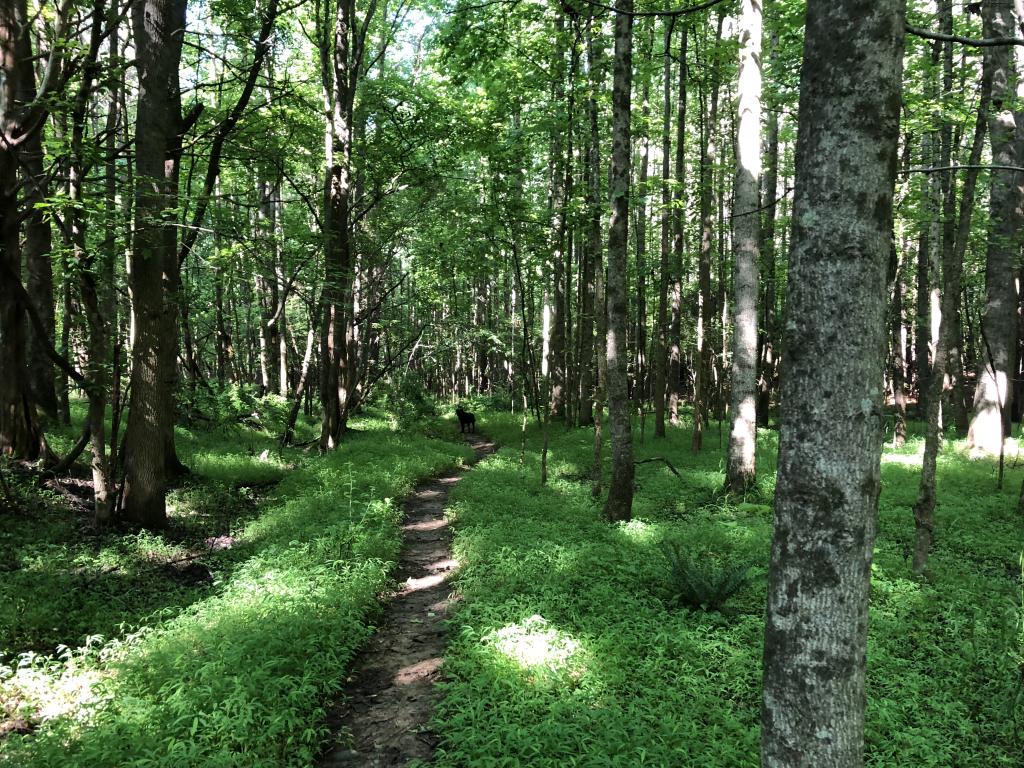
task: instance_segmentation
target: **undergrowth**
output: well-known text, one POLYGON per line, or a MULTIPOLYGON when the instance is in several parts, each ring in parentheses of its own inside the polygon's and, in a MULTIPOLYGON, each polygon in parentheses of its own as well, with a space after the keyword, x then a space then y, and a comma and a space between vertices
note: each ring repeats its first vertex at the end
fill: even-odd
MULTIPOLYGON (((587 480, 592 457, 593 430, 568 430, 552 425, 548 485, 539 485, 540 434, 531 426, 524 465, 519 464, 519 418, 484 413, 482 428, 507 447, 476 468, 452 493, 461 600, 451 624, 444 699, 436 723, 442 738, 436 763, 450 768, 496 766, 754 766, 758 765, 762 647, 777 432, 759 432, 759 485, 743 499, 724 494, 724 450, 709 432, 703 454, 691 453, 689 429, 670 429, 667 440, 637 439, 637 459, 667 457, 683 476, 678 479, 662 461, 637 464, 634 521, 613 526, 602 521, 587 480), (671 540, 713 569, 752 566, 723 613, 673 605, 662 542, 671 540)), ((868 655, 867 762, 871 766, 1019 766, 1024 744, 1024 614, 1021 609, 1021 527, 1014 508, 1024 470, 1009 459, 1005 491, 995 491, 995 463, 969 460, 958 443, 948 443, 940 458, 936 542, 927 579, 913 579, 908 558, 922 447, 917 435, 906 447, 883 455, 879 534, 874 564, 868 655)))
MULTIPOLYGON (((467 446, 393 432, 379 419, 356 424, 359 431, 325 458, 307 458, 298 452, 273 453, 270 433, 229 424, 207 432, 179 432, 179 452, 199 477, 171 494, 172 526, 168 535, 117 535, 100 543, 79 535, 81 525, 54 507, 35 530, 37 543, 17 551, 17 569, 0 574, 0 589, 23 598, 21 605, 41 604, 53 629, 18 637, 27 609, 0 614, 0 719, 24 716, 32 731, 0 740, 0 764, 15 766, 309 766, 326 736, 324 704, 341 685, 351 656, 368 634, 378 594, 384 589, 400 543, 398 499, 419 479, 472 455, 467 446), (135 599, 130 611, 116 601, 136 589, 125 574, 174 557, 203 535, 222 536, 226 547, 199 560, 209 577, 176 590, 166 585, 167 573, 147 576, 165 581, 152 601, 135 599), (80 619, 64 622, 60 599, 91 579, 95 594, 79 601, 80 619), (235 508, 233 500, 277 479, 280 483, 235 508)), ((36 521, 9 522, 8 536, 22 542, 36 521)))

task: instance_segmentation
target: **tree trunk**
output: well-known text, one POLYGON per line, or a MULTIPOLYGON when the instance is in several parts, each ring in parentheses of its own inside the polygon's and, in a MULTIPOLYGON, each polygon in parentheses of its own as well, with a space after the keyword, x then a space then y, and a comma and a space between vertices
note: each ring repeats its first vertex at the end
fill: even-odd
POLYGON ((136 137, 135 229, 129 280, 133 301, 134 335, 129 419, 126 433, 124 507, 126 519, 150 529, 166 525, 165 491, 166 485, 167 435, 173 433, 171 380, 174 372, 167 369, 169 345, 176 351, 176 331, 171 339, 167 333, 176 326, 172 304, 176 299, 177 281, 167 270, 172 263, 177 275, 177 255, 172 245, 175 239, 175 179, 167 174, 165 161, 170 157, 181 126, 178 73, 185 22, 185 0, 145 0, 133 6, 132 13, 139 77, 136 137))
POLYGON ((600 78, 596 68, 598 55, 594 38, 593 20, 589 19, 586 28, 588 81, 587 113, 589 133, 585 174, 588 214, 581 298, 579 354, 581 406, 578 423, 583 426, 596 421, 598 402, 598 373, 595 369, 597 347, 603 344, 604 334, 594 334, 596 321, 600 327, 605 316, 604 305, 598 303, 597 281, 602 270, 600 221, 601 215, 601 188, 599 118, 597 97, 600 87, 600 78))
MULTIPOLYGON (((646 294, 647 252, 647 201, 649 177, 650 149, 649 123, 650 119, 650 66, 653 44, 653 26, 651 26, 651 37, 644 42, 645 65, 642 82, 641 133, 639 140, 642 145, 642 152, 639 159, 639 169, 636 193, 637 203, 635 213, 636 227, 635 232, 636 312, 636 322, 633 336, 635 355, 633 400, 636 410, 641 410, 647 394, 648 385, 647 336, 646 320, 647 310, 646 294)), ((663 211, 662 218, 667 217, 667 211, 663 211)), ((663 174, 663 185, 666 180, 663 174)))
MULTIPOLYGON (((776 263, 775 232, 779 153, 779 108, 774 103, 768 111, 766 131, 767 135, 766 166, 764 178, 763 206, 764 214, 760 248, 763 262, 764 286, 763 313, 759 358, 761 367, 760 371, 757 414, 758 426, 767 427, 776 377, 776 353, 775 346, 777 342, 776 321, 776 263)), ((778 43, 778 32, 772 34, 770 46, 770 60, 774 61, 777 55, 778 43)))
MULTIPOLYGON (((87 224, 84 201, 86 112, 97 73, 97 61, 105 12, 103 0, 94 2, 88 52, 72 113, 72 136, 69 167, 70 197, 71 204, 68 214, 74 259, 78 268, 81 298, 87 325, 86 344, 89 386, 87 394, 89 402, 87 425, 90 432, 91 464, 93 483, 95 519, 100 526, 112 520, 111 475, 107 460, 105 421, 111 357, 110 330, 112 326, 108 320, 113 288, 113 249, 103 247, 96 252, 89 251, 86 234, 87 224)), ((112 131, 116 124, 116 106, 112 98, 107 126, 112 131)))
POLYGON ((734 252, 733 349, 731 391, 732 424, 730 434, 726 485, 734 493, 742 493, 755 481, 758 313, 757 309, 759 244, 759 206, 761 175, 761 146, 760 131, 762 79, 761 64, 762 10, 760 0, 742 0, 738 35, 740 47, 738 99, 739 116, 737 148, 737 168, 733 206, 733 244, 734 252))
POLYGON ((611 218, 608 239, 607 302, 607 391, 612 449, 612 473, 603 515, 610 521, 629 520, 631 515, 634 469, 628 390, 625 336, 627 325, 627 255, 630 172, 630 111, 632 68, 632 0, 617 0, 615 23, 615 60, 613 82, 613 136, 610 178, 611 192, 611 218))
MULTIPOLYGON (((991 170, 990 227, 985 269, 986 299, 982 321, 980 351, 973 414, 968 433, 968 444, 976 454, 998 455, 1008 431, 1012 390, 1008 385, 1015 368, 1017 329, 1017 300, 1015 284, 1019 251, 1018 225, 1020 221, 1021 175, 1015 171, 991 170)), ((991 110, 988 127, 994 165, 1019 166, 1016 148, 1016 119, 1010 105, 1016 76, 1013 54, 1007 46, 985 48, 984 64, 991 86, 991 110)), ((987 0, 983 4, 985 36, 1011 36, 1016 28, 1015 14, 1010 4, 987 0)))
POLYGON ((566 343, 565 286, 566 199, 565 176, 566 161, 564 136, 567 124, 564 118, 565 82, 565 35, 563 14, 559 13, 556 20, 552 67, 552 101, 556 116, 552 125, 549 169, 551 173, 549 205, 550 223, 549 239, 550 257, 548 268, 550 279, 550 332, 547 356, 548 376, 548 408, 552 418, 561 419, 565 414, 566 343))
POLYGON ((698 316, 695 360, 694 413, 694 423, 692 437, 692 450, 696 452, 702 449, 709 395, 711 391, 709 345, 712 311, 711 282, 711 262, 713 253, 715 196, 714 187, 714 169, 717 157, 716 140, 719 84, 717 58, 724 16, 718 14, 714 51, 709 55, 713 58, 710 92, 704 91, 702 101, 706 104, 710 97, 710 107, 701 113, 702 127, 702 139, 700 169, 700 209, 701 237, 698 270, 698 316))
POLYGON ((849 0, 813 0, 808 4, 800 92, 796 176, 782 400, 782 423, 765 635, 761 762, 767 768, 863 765, 867 609, 880 480, 887 279, 893 235, 892 207, 900 108, 904 14, 900 0, 866 3, 849 0), (835 334, 835 319, 842 318, 844 334, 835 334))
POLYGON ((672 212, 673 228, 673 246, 671 307, 671 325, 669 331, 668 366, 668 392, 670 421, 675 426, 680 425, 679 406, 682 390, 682 290, 684 274, 684 224, 686 195, 685 184, 685 140, 687 97, 687 72, 688 25, 684 25, 681 33, 679 57, 677 111, 676 117, 675 182, 674 204, 672 212))
MULTIPOLYGON (((45 330, 45 336, 39 337, 34 329, 29 329, 27 341, 28 386, 31 400, 48 418, 55 419, 58 413, 54 366, 46 352, 55 343, 55 300, 52 267, 52 234, 49 220, 44 210, 35 206, 48 197, 48 182, 44 167, 43 128, 39 128, 28 137, 20 156, 25 172, 27 189, 24 204, 28 208, 25 226, 23 255, 27 274, 26 289, 45 330)), ((21 104, 30 104, 36 97, 35 77, 32 66, 18 66, 20 100, 21 104)), ((32 61, 30 21, 23 15, 20 22, 24 30, 19 43, 21 61, 27 63, 32 61)), ((25 10, 20 4, 15 4, 20 13, 25 10)))
MULTIPOLYGON (((956 375, 948 375, 948 369, 959 358, 949 353, 957 335, 953 328, 957 321, 963 258, 957 247, 959 233, 956 220, 955 184, 951 173, 946 173, 942 181, 943 196, 942 257, 943 290, 941 298, 938 337, 926 404, 926 436, 918 498, 914 507, 915 539, 912 568, 915 574, 922 575, 927 564, 934 533, 934 512, 936 504, 936 481, 937 459, 942 439, 942 424, 941 413, 943 393, 948 390, 956 375)), ((952 41, 943 44, 943 92, 950 93, 953 87, 953 58, 952 41)), ((941 127, 940 165, 949 166, 952 155, 952 126, 947 118, 941 127)), ((942 31, 950 36, 953 31, 953 17, 952 0, 941 0, 939 7, 942 31)), ((973 202, 975 171, 972 180, 970 169, 964 183, 965 204, 973 202)), ((986 110, 990 96, 983 81, 981 101, 982 111, 986 110)), ((980 141, 976 140, 972 149, 972 157, 976 148, 980 151, 980 141)), ((970 218, 970 213, 961 207, 961 215, 970 218)))
POLYGON ((28 330, 26 326, 26 306, 14 283, 20 280, 22 264, 19 232, 20 210, 18 198, 19 180, 19 140, 24 143, 26 131, 32 131, 24 93, 17 86, 24 81, 23 68, 31 65, 25 1, 0 3, 0 105, 3 109, 0 120, 4 140, 0 145, 0 274, 0 406, 0 455, 32 460, 48 454, 44 436, 31 400, 27 370, 28 330))
POLYGON ((656 340, 652 354, 655 371, 654 387, 655 437, 666 437, 665 416, 668 382, 668 293, 670 279, 670 206, 671 198, 670 175, 671 139, 671 77, 672 65, 671 47, 674 17, 664 21, 663 83, 664 87, 663 108, 661 187, 662 192, 660 270, 656 340))
POLYGON ((352 201, 352 137, 355 90, 358 78, 362 43, 359 39, 354 4, 351 0, 342 0, 337 5, 334 27, 333 61, 325 62, 325 86, 328 92, 332 115, 328 129, 329 150, 324 225, 325 247, 325 275, 323 291, 324 314, 321 335, 321 397, 323 409, 320 443, 321 453, 339 445, 347 426, 350 392, 350 349, 355 263, 349 218, 352 201))
POLYGON ((905 444, 907 436, 906 387, 906 362, 904 356, 904 338, 906 334, 906 327, 904 319, 904 270, 902 264, 897 264, 892 296, 891 317, 891 334, 890 345, 891 373, 890 378, 895 410, 895 416, 893 446, 898 448, 905 444))

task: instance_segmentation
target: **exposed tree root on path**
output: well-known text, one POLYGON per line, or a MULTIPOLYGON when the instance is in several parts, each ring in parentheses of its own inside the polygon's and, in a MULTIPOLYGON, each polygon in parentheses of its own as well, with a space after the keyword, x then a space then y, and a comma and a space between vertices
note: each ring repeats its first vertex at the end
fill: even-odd
MULTIPOLYGON (((452 597, 448 579, 457 565, 450 552, 451 534, 443 514, 450 492, 465 471, 456 469, 418 485, 405 502, 404 543, 396 574, 399 587, 386 605, 377 631, 356 660, 341 705, 330 715, 329 724, 338 735, 337 743, 319 761, 320 768, 402 766, 415 759, 427 761, 433 756, 434 737, 427 729, 437 697, 435 683, 439 676, 446 642, 444 623, 452 597)), ((483 435, 466 434, 464 438, 474 446, 475 462, 496 451, 496 445, 483 435)))

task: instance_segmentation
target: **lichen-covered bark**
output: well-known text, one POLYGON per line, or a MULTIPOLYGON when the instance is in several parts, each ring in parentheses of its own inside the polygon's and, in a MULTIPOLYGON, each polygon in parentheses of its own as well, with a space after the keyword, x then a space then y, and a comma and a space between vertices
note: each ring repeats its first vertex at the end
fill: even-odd
MULTIPOLYGON (((1021 181, 1024 174, 1003 170, 992 170, 990 178, 990 226, 985 268, 986 294, 973 413, 967 441, 976 453, 999 455, 1004 436, 1008 433, 1011 389, 1008 385, 1014 367, 1017 330, 1016 268, 1019 255, 1017 229, 1020 219, 1021 181)), ((1016 119, 1010 102, 1016 77, 1013 55, 1007 45, 985 48, 984 67, 990 83, 992 107, 988 120, 993 165, 1014 166, 1019 165, 1016 148, 1016 119)), ((982 4, 985 36, 1013 36, 1016 20, 1012 4, 987 0, 982 4)))
POLYGON ((613 87, 613 136, 610 179, 611 187, 611 218, 608 241, 607 296, 607 391, 612 449, 612 470, 608 496, 604 508, 604 516, 611 521, 630 519, 633 494, 634 467, 627 380, 626 331, 628 321, 627 304, 627 253, 630 159, 630 112, 632 65, 632 0, 617 0, 615 26, 615 57, 613 87))
POLYGON ((734 283, 731 396, 732 425, 730 433, 726 484, 733 492, 742 493, 755 479, 758 314, 757 307, 759 244, 759 201, 761 166, 761 149, 760 132, 762 80, 761 67, 762 12, 760 0, 742 0, 741 7, 739 45, 737 167, 733 207, 734 283))
POLYGON ((808 3, 796 157, 796 183, 782 386, 782 422, 764 654, 764 694, 762 714, 762 765, 769 767, 861 766, 863 761, 867 608, 880 479, 887 278, 892 242, 892 210, 901 87, 904 9, 902 1, 812 0, 808 3))

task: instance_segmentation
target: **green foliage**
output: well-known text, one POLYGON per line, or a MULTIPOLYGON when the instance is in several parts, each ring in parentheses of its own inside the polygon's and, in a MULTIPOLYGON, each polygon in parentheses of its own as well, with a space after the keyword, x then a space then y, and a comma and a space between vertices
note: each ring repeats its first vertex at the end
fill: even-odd
MULTIPOLYGON (((637 460, 664 455, 682 472, 682 481, 660 463, 639 464, 633 522, 613 526, 603 522, 586 478, 592 459, 592 430, 552 430, 548 484, 539 485, 540 434, 531 424, 525 463, 519 464, 519 419, 487 413, 488 431, 509 447, 470 472, 453 493, 461 599, 446 660, 446 695, 437 719, 441 740, 437 762, 446 766, 687 765, 742 767, 758 764, 765 581, 756 577, 729 599, 729 617, 713 611, 678 611, 658 596, 666 585, 664 541, 679 542, 680 552, 720 572, 735 563, 750 563, 753 575, 768 565, 772 509, 759 500, 772 497, 777 433, 758 433, 758 466, 768 468, 753 502, 724 498, 722 452, 713 429, 705 434, 705 451, 692 454, 688 429, 671 429, 666 440, 636 439, 637 460)), ((1020 530, 1014 503, 1024 469, 1009 467, 1005 492, 996 492, 993 462, 972 460, 953 441, 940 458, 936 549, 927 580, 914 579, 902 549, 912 538, 921 444, 919 437, 902 450, 886 452, 873 580, 868 656, 867 763, 871 766, 967 766, 971 768, 1018 765, 1023 746, 1024 698, 1021 691, 1020 530)))
POLYGON ((726 601, 750 583, 750 565, 720 564, 703 553, 693 557, 679 541, 667 540, 661 543, 659 548, 667 563, 669 574, 669 600, 672 604, 705 610, 719 610, 726 601))
POLYGON ((436 418, 437 412, 436 405, 432 397, 428 394, 426 385, 418 375, 410 373, 393 380, 385 381, 376 391, 375 403, 384 410, 394 414, 399 428, 406 429, 426 419, 436 418))
MULTIPOLYGON (((399 547, 401 510, 393 500, 409 490, 415 479, 469 456, 467 447, 414 436, 391 434, 368 422, 337 451, 285 474, 259 515, 236 531, 237 540, 217 567, 214 583, 184 607, 171 602, 136 628, 107 641, 94 639, 57 659, 27 653, 0 666, 0 706, 9 711, 48 712, 33 735, 9 737, 0 748, 0 764, 20 766, 299 766, 311 764, 325 736, 325 702, 339 687, 352 654, 370 631, 368 625, 399 547)), ((204 503, 215 504, 230 492, 222 487, 204 503)), ((202 503, 191 500, 194 515, 203 514, 202 503)), ((192 491, 177 496, 183 505, 192 491)))

